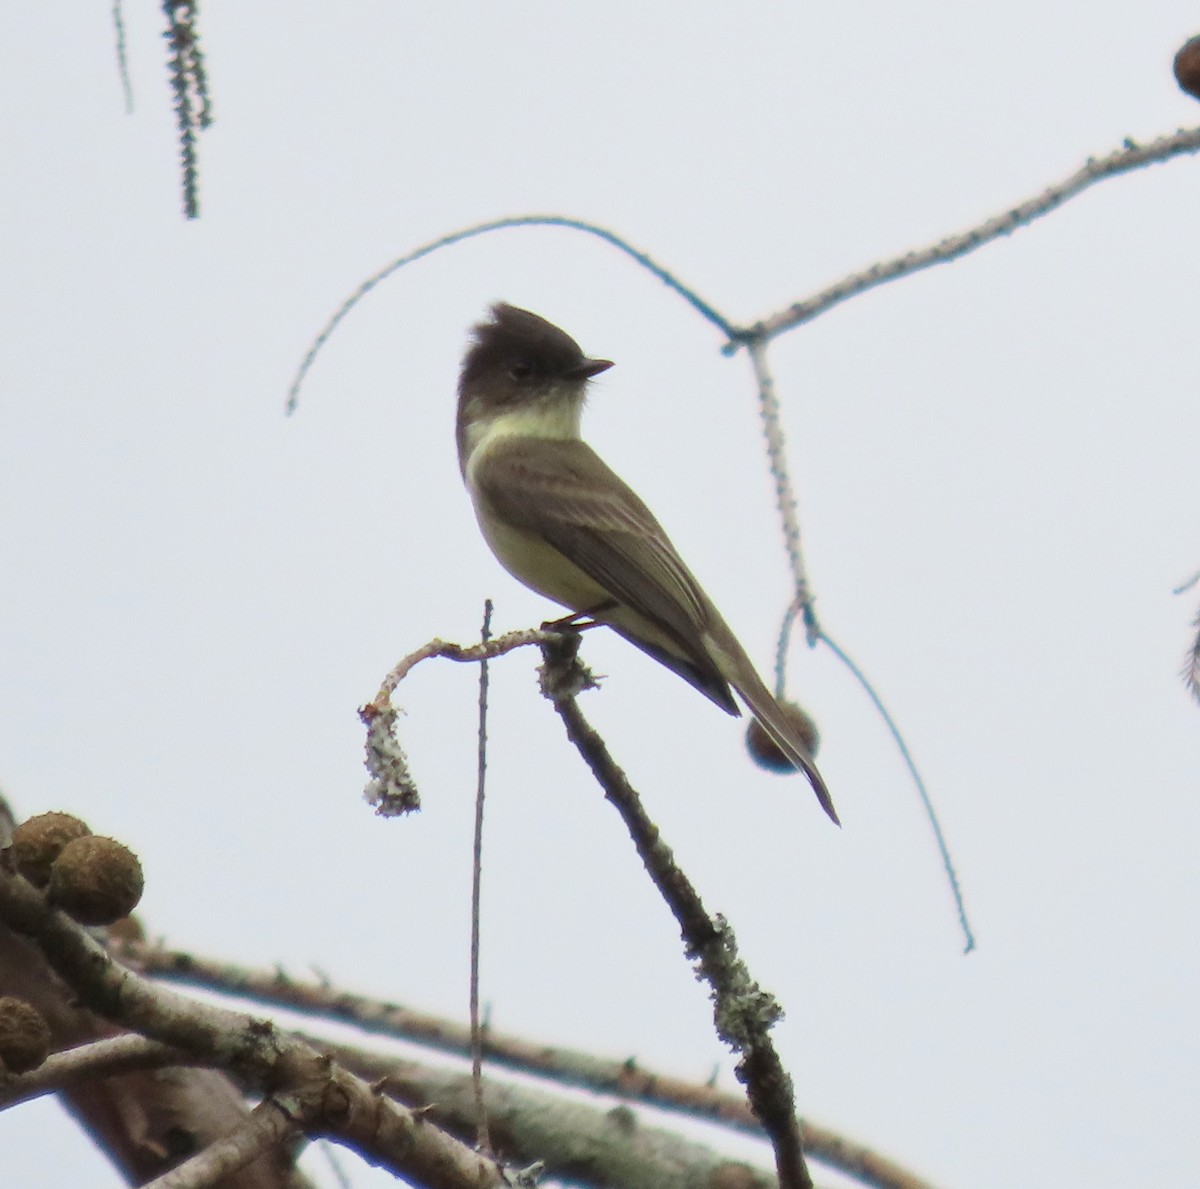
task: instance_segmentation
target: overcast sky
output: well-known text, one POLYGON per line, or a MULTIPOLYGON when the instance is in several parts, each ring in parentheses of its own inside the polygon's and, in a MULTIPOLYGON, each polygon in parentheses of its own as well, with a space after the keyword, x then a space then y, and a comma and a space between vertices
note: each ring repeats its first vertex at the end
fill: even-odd
MULTIPOLYGON (((125 5, 136 111, 124 114, 107 6, 10 5, 0 51, 5 143, 0 178, 0 781, 19 814, 68 808, 134 848, 147 871, 143 918, 172 945, 305 975, 315 964, 344 987, 460 1017, 465 1016, 476 671, 430 662, 402 686, 403 733, 426 803, 419 817, 380 822, 362 801, 362 735, 355 713, 397 659, 434 636, 469 642, 491 595, 497 630, 534 625, 554 610, 503 573, 479 538, 453 455, 453 386, 468 327, 498 298, 537 310, 616 365, 595 382, 585 433, 646 500, 764 671, 790 590, 747 360, 663 285, 602 243, 562 229, 507 230, 433 255, 390 279, 353 312, 315 363, 293 418, 282 412, 290 377, 322 323, 364 277, 430 238, 484 219, 536 211, 600 222, 650 252, 735 321, 761 318, 853 270, 976 224, 1117 147, 1200 123, 1200 106, 1175 88, 1170 59, 1200 19, 1184 0, 1015 0, 1008 4, 269 4, 251 0, 201 14, 217 123, 201 140, 203 218, 184 223, 157 4, 125 5)), ((930 833, 892 741, 856 683, 827 651, 795 651, 788 682, 821 724, 823 769, 845 825, 835 830, 803 783, 752 768, 737 723, 614 635, 589 633, 583 655, 606 680, 582 701, 707 901, 732 921, 751 969, 789 1011, 776 1035, 805 1117, 868 1143, 948 1189, 1189 1184, 1200 1180, 1196 841, 1200 818, 1200 711, 1177 678, 1200 594, 1171 595, 1200 565, 1197 519, 1200 160, 1183 158, 1104 183, 1013 238, 843 305, 772 349, 817 605, 827 628, 870 674, 898 720, 942 814, 978 940, 967 958, 930 833)), ((494 664, 482 987, 496 1027, 688 1075, 735 1083, 669 916, 535 684, 532 653, 494 664)), ((52 1102, 0 1115, 0 1170, 26 1189, 121 1183, 52 1102)), ((356 1186, 387 1183, 353 1164, 356 1186)))

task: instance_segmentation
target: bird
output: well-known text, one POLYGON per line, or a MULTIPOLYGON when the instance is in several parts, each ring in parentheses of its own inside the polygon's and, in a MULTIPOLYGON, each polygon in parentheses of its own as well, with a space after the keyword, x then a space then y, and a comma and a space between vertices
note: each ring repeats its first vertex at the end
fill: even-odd
POLYGON ((529 310, 499 302, 472 331, 459 376, 456 433, 460 470, 484 538, 499 562, 523 584, 581 617, 607 626, 700 691, 730 715, 741 715, 734 691, 795 770, 804 771, 825 813, 840 826, 833 802, 796 719, 768 690, 747 654, 645 503, 581 438, 581 417, 590 380, 614 365, 611 360, 587 357, 568 333, 529 310))

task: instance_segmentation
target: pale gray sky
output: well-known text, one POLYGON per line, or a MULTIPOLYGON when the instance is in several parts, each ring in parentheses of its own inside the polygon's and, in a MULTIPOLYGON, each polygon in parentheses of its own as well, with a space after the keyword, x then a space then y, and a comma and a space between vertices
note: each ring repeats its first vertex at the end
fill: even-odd
MULTIPOLYGON (((157 5, 126 5, 136 113, 124 115, 106 7, 14 6, 5 21, 0 229, 4 344, 0 351, 0 780, 20 813, 69 808, 138 851, 147 873, 144 919, 171 944, 304 973, 314 963, 345 987, 457 1016, 465 1012, 476 672, 447 664, 424 666, 402 688, 405 736, 426 803, 419 818, 381 823, 362 802, 360 705, 396 659, 433 636, 471 640, 489 594, 499 630, 538 623, 550 609, 502 572, 479 539, 453 456, 453 387, 467 328, 497 298, 538 310, 617 366, 594 385, 587 436, 646 499, 764 670, 789 589, 746 359, 722 357, 720 336, 657 282, 603 244, 563 230, 508 230, 426 259, 387 282, 352 314, 314 366, 295 417, 282 416, 288 382, 312 337, 344 296, 386 261, 454 228, 501 215, 553 211, 601 222, 652 253, 735 320, 755 320, 853 270, 975 224, 1119 146, 1200 122, 1169 73, 1174 50, 1200 26, 1184 0, 876 5, 261 4, 207 5, 202 24, 218 123, 201 141, 203 219, 183 223, 157 5)), ((789 1010, 776 1035, 806 1117, 877 1147, 947 1189, 1190 1184, 1200 1179, 1196 837, 1200 823, 1200 715, 1177 677, 1200 593, 1170 594, 1200 563, 1196 516, 1200 160, 1182 159, 1100 185, 1028 231, 837 309, 773 349, 812 576, 825 624, 871 674, 901 724, 942 812, 980 944, 966 959, 935 851, 894 747, 854 681, 827 653, 796 652, 789 680, 822 726, 821 763, 846 827, 833 829, 802 782, 761 774, 745 760, 739 725, 617 638, 591 633, 583 652, 606 683, 583 701, 708 901, 732 920, 752 969, 789 1010)), ((734 1081, 670 919, 535 684, 531 654, 494 665, 483 989, 497 1027, 706 1079, 715 1062, 734 1081)), ((27 1189, 120 1183, 52 1103, 0 1114, 0 1170, 27 1189)))

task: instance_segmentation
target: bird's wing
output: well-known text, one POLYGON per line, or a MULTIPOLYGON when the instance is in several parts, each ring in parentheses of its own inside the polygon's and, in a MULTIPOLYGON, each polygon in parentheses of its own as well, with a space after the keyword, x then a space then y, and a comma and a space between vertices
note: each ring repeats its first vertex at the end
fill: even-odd
POLYGON ((665 650, 661 643, 640 636, 619 620, 613 627, 689 681, 728 711, 738 713, 726 682, 701 639, 721 619, 651 512, 632 490, 582 440, 528 440, 514 437, 491 446, 472 476, 477 489, 504 521, 551 544, 623 605, 651 622, 674 647, 665 650))

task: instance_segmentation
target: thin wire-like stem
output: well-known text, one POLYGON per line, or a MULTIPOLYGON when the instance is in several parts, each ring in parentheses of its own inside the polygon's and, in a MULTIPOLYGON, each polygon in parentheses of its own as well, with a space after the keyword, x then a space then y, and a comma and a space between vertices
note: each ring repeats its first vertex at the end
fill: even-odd
POLYGON ((739 327, 661 264, 611 230, 585 220, 550 213, 506 217, 474 225, 435 239, 396 259, 362 283, 339 308, 311 344, 289 389, 285 411, 295 411, 301 386, 316 357, 340 322, 372 289, 396 271, 436 251, 474 237, 507 228, 527 226, 563 227, 592 235, 617 248, 687 301, 699 314, 727 335, 726 352, 731 353, 760 339, 771 339, 864 291, 922 269, 953 260, 1044 215, 1098 180, 1200 149, 1200 129, 1191 129, 1158 139, 1142 147, 1128 140, 1123 147, 1106 157, 1092 160, 1064 181, 964 233, 852 274, 822 291, 752 325, 739 327))
POLYGON ((126 31, 123 16, 123 0, 112 0, 112 17, 115 37, 118 72, 123 95, 126 114, 131 114, 134 107, 134 99, 127 54, 126 31))
POLYGON ((792 629, 798 616, 803 619, 810 648, 820 641, 824 641, 856 678, 878 711, 899 749, 921 801, 937 843, 965 939, 965 953, 975 948, 975 941, 967 917, 956 873, 932 799, 897 724, 861 669, 824 631, 817 618, 803 554, 797 500, 791 480, 779 403, 767 357, 768 341, 758 337, 747 342, 746 347, 754 369, 769 467, 775 483, 777 508, 782 522, 785 547, 793 575, 794 595, 782 620, 776 647, 774 673, 776 696, 785 697, 788 659, 792 629))
POLYGON ((568 228, 594 236, 615 247, 651 273, 684 299, 706 319, 728 336, 736 335, 735 325, 690 287, 684 284, 670 271, 614 232, 583 220, 551 214, 534 214, 496 219, 447 234, 396 259, 364 281, 340 306, 314 340, 299 367, 288 392, 286 411, 290 416, 297 406, 301 387, 317 355, 341 322, 370 291, 397 271, 441 249, 478 236, 506 228, 539 226, 568 228))
MULTIPOLYGON (((489 674, 487 654, 479 661, 477 778, 473 842, 470 959, 470 984, 469 1005, 471 1036, 472 1083, 476 1110, 476 1145, 481 1154, 490 1155, 491 1149, 482 1076, 482 1051, 483 1047, 479 1005, 481 888, 484 810, 487 757, 487 722, 489 674)), ((486 598, 481 633, 481 643, 485 648, 489 641, 493 604, 486 598)))
POLYGON ((969 923, 958 878, 940 822, 924 781, 900 730, 878 694, 860 667, 823 629, 819 638, 834 654, 857 680, 888 728, 906 766, 919 796, 931 827, 952 894, 965 941, 964 953, 970 953, 977 943, 969 923))
POLYGON ((1200 583, 1200 571, 1198 571, 1184 582, 1172 589, 1172 595, 1179 595, 1185 593, 1200 583))

